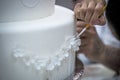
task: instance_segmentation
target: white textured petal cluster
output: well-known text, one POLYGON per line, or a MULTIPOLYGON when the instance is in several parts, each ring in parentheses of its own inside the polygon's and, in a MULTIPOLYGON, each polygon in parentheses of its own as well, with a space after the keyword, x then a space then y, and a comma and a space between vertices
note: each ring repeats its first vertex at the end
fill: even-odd
POLYGON ((48 70, 52 70, 56 67, 54 66, 59 66, 61 65, 61 61, 65 59, 67 57, 69 57, 69 54, 73 54, 71 53, 78 51, 79 49, 80 44, 81 46, 81 40, 75 37, 76 36, 72 36, 67 38, 66 39, 65 41, 59 50, 57 51, 56 52, 54 56, 47 58, 41 58, 40 56, 32 54, 30 55, 29 53, 31 52, 27 52, 25 49, 21 48, 18 48, 13 50, 13 57, 19 61, 21 61, 25 63, 25 65, 29 67, 30 66, 34 66, 36 70, 40 70, 44 68, 44 69, 48 70))

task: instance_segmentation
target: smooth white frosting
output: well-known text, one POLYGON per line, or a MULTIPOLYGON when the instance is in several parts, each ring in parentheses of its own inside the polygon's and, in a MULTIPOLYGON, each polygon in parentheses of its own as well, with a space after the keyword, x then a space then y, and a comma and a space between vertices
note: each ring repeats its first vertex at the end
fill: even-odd
POLYGON ((0 0, 0 22, 13 21, 28 20, 38 19, 41 18, 49 16, 53 14, 54 12, 55 0, 0 0))
POLYGON ((50 80, 63 80, 72 74, 74 71, 75 51, 77 51, 80 44, 79 41, 80 43, 79 38, 77 41, 73 36, 75 33, 74 15, 72 11, 66 8, 59 6, 56 5, 55 8, 55 13, 52 15, 48 17, 41 19, 28 21, 24 21, 8 22, 0 23, 0 65, 0 77, 4 78, 0 80, 8 80, 7 78, 9 78, 9 80, 45 80, 49 79, 50 80), (41 61, 46 63, 50 61, 51 61, 52 65, 46 64, 38 64, 36 63, 42 62, 41 61), (28 64, 29 60, 32 60, 31 63, 35 63, 36 67, 33 66, 35 65, 28 64), (73 37, 67 40, 69 41, 66 42, 66 38, 69 38, 67 37, 73 37), (47 65, 47 69, 46 70, 45 65, 47 65), (60 61, 57 61, 58 59, 59 58, 60 61), (59 57, 56 57, 56 55, 59 56, 59 57), (40 65, 43 68, 41 69, 40 65), (69 54, 66 53, 69 52, 69 54), (63 56, 61 55, 64 54, 63 56), (25 63, 26 65, 23 64, 25 63))

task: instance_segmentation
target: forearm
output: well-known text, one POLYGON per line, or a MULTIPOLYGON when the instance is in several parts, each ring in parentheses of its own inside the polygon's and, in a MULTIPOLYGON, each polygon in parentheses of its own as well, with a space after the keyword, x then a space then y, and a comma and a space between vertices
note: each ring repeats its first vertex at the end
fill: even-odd
POLYGON ((104 53, 102 53, 101 57, 101 61, 100 62, 110 68, 116 71, 120 70, 120 48, 117 48, 109 46, 105 46, 105 50, 104 53))

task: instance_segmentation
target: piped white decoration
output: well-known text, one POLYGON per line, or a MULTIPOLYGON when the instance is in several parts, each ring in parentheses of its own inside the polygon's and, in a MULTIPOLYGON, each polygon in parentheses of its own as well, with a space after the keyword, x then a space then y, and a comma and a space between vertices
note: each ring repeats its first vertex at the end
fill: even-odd
POLYGON ((50 56, 49 58, 45 58, 41 59, 41 57, 37 55, 34 54, 34 51, 33 53, 28 51, 21 47, 20 49, 20 47, 13 50, 13 54, 14 58, 15 58, 19 61, 21 61, 25 63, 25 65, 31 67, 29 66, 34 66, 36 70, 40 70, 44 68, 47 70, 53 70, 56 66, 60 66, 61 65, 61 61, 67 57, 70 56, 68 55, 73 53, 70 51, 74 51, 75 52, 79 50, 79 45, 80 47, 81 43, 80 39, 75 37, 76 36, 73 36, 71 37, 66 38, 65 42, 64 43, 59 50, 59 51, 56 52, 54 56, 50 56), (30 54, 32 55, 29 55, 30 54))
POLYGON ((21 5, 22 3, 25 7, 32 8, 36 7, 40 2, 40 0, 19 0, 21 1, 21 5))

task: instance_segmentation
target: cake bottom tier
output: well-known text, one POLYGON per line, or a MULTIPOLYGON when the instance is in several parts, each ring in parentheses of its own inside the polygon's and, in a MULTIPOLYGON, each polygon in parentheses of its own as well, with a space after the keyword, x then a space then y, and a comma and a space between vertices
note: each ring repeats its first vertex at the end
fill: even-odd
MULTIPOLYGON (((57 66, 53 70, 45 70, 46 69, 36 70, 35 68, 30 67, 23 65, 23 63, 18 63, 14 61, 14 62, 11 62, 11 63, 9 61, 6 60, 6 61, 3 61, 6 62, 7 64, 0 64, 2 66, 0 67, 0 80, 68 80, 67 78, 70 77, 72 78, 74 74, 74 61, 75 59, 74 58, 75 58, 75 54, 74 53, 69 55, 69 57, 66 58, 62 61, 60 66, 57 66), (12 66, 11 63, 13 64, 12 66), (9 63, 7 63, 8 61, 9 63), (7 66, 8 64, 9 66, 7 66), (13 65, 15 65, 13 66, 13 65)), ((70 78, 69 79, 70 80, 70 78)), ((72 79, 71 79, 72 80, 72 79)))

